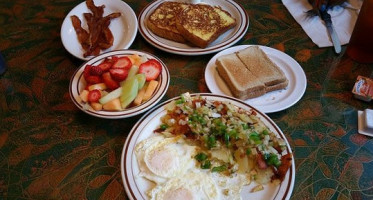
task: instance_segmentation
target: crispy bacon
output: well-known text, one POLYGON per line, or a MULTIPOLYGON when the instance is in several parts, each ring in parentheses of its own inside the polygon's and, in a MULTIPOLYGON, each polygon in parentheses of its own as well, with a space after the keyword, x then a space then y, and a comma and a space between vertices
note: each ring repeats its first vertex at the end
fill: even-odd
POLYGON ((95 56, 99 54, 101 50, 104 50, 109 48, 113 45, 114 37, 112 33, 109 28, 110 22, 111 20, 119 17, 122 13, 112 13, 104 17, 103 18, 104 9, 104 5, 99 6, 95 6, 93 0, 86 0, 86 4, 89 9, 93 13, 82 13, 87 23, 88 27, 89 33, 81 27, 81 22, 78 17, 74 16, 71 17, 72 22, 80 43, 85 51, 83 55, 85 57, 93 55, 95 56))

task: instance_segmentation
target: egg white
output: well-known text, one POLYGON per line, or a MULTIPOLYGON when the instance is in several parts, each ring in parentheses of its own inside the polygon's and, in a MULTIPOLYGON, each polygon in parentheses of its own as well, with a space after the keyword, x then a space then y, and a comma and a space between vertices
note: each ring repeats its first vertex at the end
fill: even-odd
POLYGON ((156 187, 149 191, 148 195, 150 196, 152 200, 176 200, 174 199, 181 200, 216 200, 220 199, 220 195, 217 186, 212 177, 205 173, 199 173, 189 172, 185 174, 168 180, 166 183, 157 185, 156 187))
POLYGON ((146 139, 142 141, 136 145, 135 150, 140 170, 140 176, 144 177, 156 183, 162 183, 166 181, 170 178, 177 176, 184 173, 189 169, 195 166, 195 161, 193 158, 196 153, 196 147, 187 145, 181 136, 177 137, 166 138, 161 135, 157 135, 146 139))

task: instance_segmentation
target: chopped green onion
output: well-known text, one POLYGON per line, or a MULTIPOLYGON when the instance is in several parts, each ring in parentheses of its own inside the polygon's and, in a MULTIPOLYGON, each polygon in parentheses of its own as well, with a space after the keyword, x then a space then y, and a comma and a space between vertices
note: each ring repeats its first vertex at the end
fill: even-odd
POLYGON ((266 129, 264 130, 263 130, 262 134, 264 135, 268 135, 269 133, 270 132, 266 129))
POLYGON ((243 131, 244 130, 245 130, 249 129, 249 125, 247 124, 242 124, 243 131))
POLYGON ((194 158, 198 161, 200 162, 206 160, 208 156, 204 153, 198 153, 194 158))
POLYGON ((211 165, 211 162, 209 160, 205 160, 202 164, 201 162, 201 168, 204 169, 210 169, 211 165))
POLYGON ((250 155, 251 153, 251 149, 249 147, 246 151, 246 155, 250 155))
POLYGON ((249 135, 249 139, 253 141, 254 141, 255 144, 261 144, 262 142, 262 141, 258 133, 257 132, 253 132, 249 135))
POLYGON ((268 165, 272 165, 276 167, 279 167, 281 165, 281 161, 278 158, 276 154, 271 153, 271 154, 268 155, 267 153, 267 158, 265 158, 266 161, 268 165))
POLYGON ((167 124, 163 124, 159 126, 161 127, 160 128, 163 130, 167 129, 169 126, 167 124))
POLYGON ((185 102, 185 97, 182 95, 181 95, 179 100, 178 100, 174 103, 178 104, 181 104, 185 102))
POLYGON ((230 135, 226 133, 224 135, 224 140, 226 145, 229 146, 230 142, 230 135))
POLYGON ((220 165, 222 166, 214 167, 212 168, 212 172, 222 172, 226 170, 227 170, 227 169, 226 165, 220 165))
POLYGON ((207 147, 210 149, 216 146, 216 140, 215 136, 211 135, 212 136, 208 136, 207 141, 207 147))

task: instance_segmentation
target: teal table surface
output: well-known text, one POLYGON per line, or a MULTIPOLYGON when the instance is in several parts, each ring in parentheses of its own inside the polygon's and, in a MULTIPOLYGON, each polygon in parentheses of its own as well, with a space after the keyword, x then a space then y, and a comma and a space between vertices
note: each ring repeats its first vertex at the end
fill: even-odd
MULTIPOLYGON (((130 130, 142 115, 129 118, 112 120, 93 117, 79 110, 70 99, 69 84, 71 76, 83 62, 69 54, 62 45, 60 34, 61 25, 68 12, 83 1, 71 0, 40 0, 36 1, 16 0, 0 0, 0 50, 8 66, 7 71, 0 78, 0 199, 128 199, 122 183, 120 164, 122 148, 130 130)), ((301 100, 286 110, 269 114, 286 136, 294 153, 296 172, 295 183, 291 199, 297 200, 302 199, 373 199, 373 138, 358 134, 357 121, 357 111, 373 107, 371 103, 355 99, 351 91, 358 75, 369 77, 373 76, 373 64, 358 64, 345 55, 346 45, 342 46, 341 54, 335 54, 332 47, 320 48, 315 45, 279 0, 262 1, 258 0, 237 0, 246 10, 249 16, 249 27, 243 38, 234 45, 255 44, 267 46, 282 51, 296 60, 302 67, 307 77, 307 88, 301 100)), ((138 33, 130 49, 137 49, 152 53, 161 59, 167 66, 171 76, 170 85, 161 102, 185 92, 209 92, 204 79, 205 66, 214 54, 195 56, 176 55, 159 50, 151 45, 138 33)), ((124 0, 137 14, 152 1, 146 0, 124 0)))

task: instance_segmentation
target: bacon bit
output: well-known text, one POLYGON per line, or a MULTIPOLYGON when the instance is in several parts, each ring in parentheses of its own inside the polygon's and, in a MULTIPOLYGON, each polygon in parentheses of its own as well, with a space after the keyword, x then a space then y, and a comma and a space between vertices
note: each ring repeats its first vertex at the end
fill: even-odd
POLYGON ((268 166, 264 159, 263 155, 259 152, 261 151, 258 151, 257 158, 256 160, 258 165, 259 169, 266 169, 268 166))

